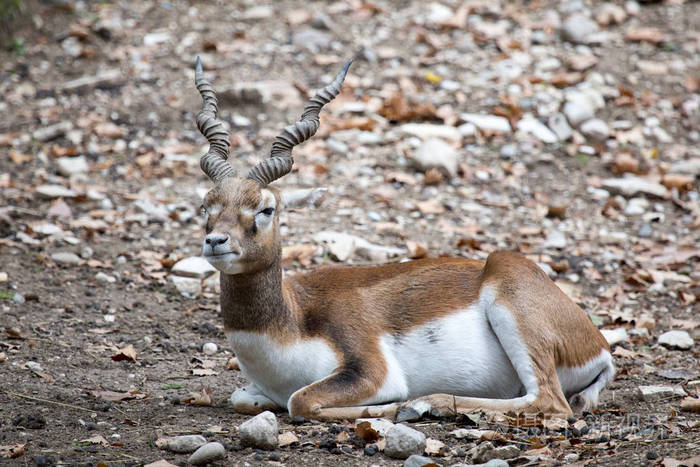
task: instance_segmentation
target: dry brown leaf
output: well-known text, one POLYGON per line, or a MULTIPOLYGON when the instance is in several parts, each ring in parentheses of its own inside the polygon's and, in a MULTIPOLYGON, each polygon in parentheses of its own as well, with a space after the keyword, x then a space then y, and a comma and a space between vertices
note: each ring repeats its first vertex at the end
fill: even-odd
POLYGON ((561 88, 572 86, 579 83, 583 81, 584 77, 583 73, 577 72, 570 72, 566 73, 559 73, 552 76, 549 81, 553 86, 561 88))
POLYGON ((128 360, 133 362, 137 360, 137 355, 135 350, 132 344, 130 344, 125 347, 121 349, 116 349, 119 351, 110 358, 115 361, 119 361, 128 360))
POLYGON ((115 124, 111 122, 104 122, 96 125, 94 131, 97 135, 101 137, 114 138, 120 138, 124 137, 126 133, 124 129, 115 124))
POLYGON ((0 363, 2 363, 6 361, 7 357, 6 353, 4 352, 0 352, 0 363))
POLYGON ((201 387, 200 393, 190 393, 190 397, 184 400, 184 402, 192 405, 205 406, 213 406, 213 394, 212 390, 209 386, 203 385, 201 387))
POLYGON ((335 442, 340 443, 345 443, 349 440, 350 436, 349 432, 344 431, 340 431, 336 436, 335 442))
POLYGON ((426 246, 422 244, 412 241, 407 241, 406 245, 408 252, 408 257, 412 259, 417 259, 424 258, 428 255, 428 250, 426 246))
POLYGON ((27 338, 27 336, 23 333, 22 333, 20 329, 16 327, 7 327, 9 328, 5 328, 5 335, 10 339, 18 339, 23 340, 27 338))
POLYGON ((425 215, 432 214, 442 214, 446 212, 445 207, 439 199, 431 199, 429 200, 415 203, 417 208, 421 213, 425 215))
POLYGON ((373 443, 379 439, 379 435, 377 431, 372 427, 370 422, 366 421, 359 424, 355 427, 355 431, 357 435, 361 438, 367 443, 373 443))
POLYGON ((661 183, 669 189, 675 188, 682 193, 689 191, 693 189, 694 180, 694 176, 690 175, 680 174, 667 174, 662 177, 661 183))
POLYGON ((293 432, 289 431, 283 433, 278 436, 278 447, 285 447, 299 442, 299 439, 293 432))
POLYGON ((418 183, 416 178, 408 173, 395 171, 393 172, 389 172, 385 174, 384 181, 391 183, 400 183, 410 185, 415 185, 418 183))
POLYGON ((229 370, 240 371, 240 368, 237 357, 231 357, 227 362, 225 366, 225 369, 229 370))
POLYGON ((614 356, 625 358, 634 358, 638 357, 638 353, 634 351, 628 350, 619 345, 618 345, 613 353, 614 356))
POLYGON ((15 445, 4 445, 0 446, 0 457, 8 459, 16 458, 22 456, 25 452, 28 444, 17 444, 15 445))
POLYGON ((632 156, 628 153, 619 153, 615 158, 611 166, 613 173, 618 174, 631 173, 636 174, 640 174, 639 166, 639 162, 632 156))
POLYGON ((28 154, 23 154, 18 152, 14 150, 10 150, 10 154, 12 161, 16 164, 21 164, 33 160, 32 156, 28 154))
POLYGON ((436 109, 432 103, 419 103, 408 101, 402 92, 396 92, 383 102, 379 112, 381 115, 391 121, 403 122, 406 121, 431 119, 436 116, 436 109))
POLYGON ((104 391, 93 391, 92 393, 95 397, 112 402, 120 402, 125 400, 136 399, 143 399, 147 397, 147 394, 139 393, 135 391, 125 392, 118 392, 106 390, 104 391))
POLYGON ((436 185, 443 181, 443 177, 442 173, 438 170, 434 168, 427 170, 423 182, 427 186, 432 185, 436 185))
POLYGON ((625 39, 629 41, 644 42, 649 42, 654 44, 658 44, 664 40, 664 34, 660 29, 651 27, 645 27, 641 28, 634 28, 627 31, 625 35, 625 39))
POLYGON ((312 266, 312 261, 314 257, 322 253, 322 248, 320 248, 316 245, 310 244, 300 244, 298 245, 284 246, 282 252, 282 261, 288 263, 293 261, 297 261, 304 267, 308 268, 312 266))
POLYGON ((700 412, 700 398, 690 397, 685 397, 681 402, 680 406, 682 411, 696 412, 700 412))

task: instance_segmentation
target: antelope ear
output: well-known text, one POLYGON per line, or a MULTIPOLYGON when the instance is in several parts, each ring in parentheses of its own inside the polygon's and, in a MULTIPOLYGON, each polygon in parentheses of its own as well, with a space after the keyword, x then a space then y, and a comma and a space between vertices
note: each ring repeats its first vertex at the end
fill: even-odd
POLYGON ((281 195, 282 203, 284 207, 292 208, 317 207, 321 205, 324 199, 327 188, 323 187, 321 188, 303 189, 284 191, 281 195))

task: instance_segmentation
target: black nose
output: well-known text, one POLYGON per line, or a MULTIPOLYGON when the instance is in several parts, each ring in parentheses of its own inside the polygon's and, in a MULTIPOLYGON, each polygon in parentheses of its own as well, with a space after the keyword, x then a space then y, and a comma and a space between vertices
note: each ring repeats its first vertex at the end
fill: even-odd
POLYGON ((219 245, 223 244, 227 242, 229 238, 227 235, 215 233, 207 235, 205 239, 205 243, 209 245, 213 248, 219 245))

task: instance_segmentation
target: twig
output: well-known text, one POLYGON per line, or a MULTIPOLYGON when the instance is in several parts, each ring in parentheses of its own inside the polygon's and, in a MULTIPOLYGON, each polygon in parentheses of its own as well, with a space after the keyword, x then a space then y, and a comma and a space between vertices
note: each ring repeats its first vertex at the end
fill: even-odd
POLYGON ((25 395, 6 390, 3 389, 3 393, 4 392, 12 396, 22 398, 39 402, 42 402, 56 405, 92 413, 98 413, 94 410, 82 407, 74 405, 43 399, 25 395))

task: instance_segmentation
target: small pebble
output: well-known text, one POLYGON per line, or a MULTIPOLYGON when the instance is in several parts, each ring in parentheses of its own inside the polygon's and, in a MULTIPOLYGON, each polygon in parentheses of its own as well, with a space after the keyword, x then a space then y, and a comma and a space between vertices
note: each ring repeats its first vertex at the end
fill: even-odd
POLYGON ((203 353, 210 356, 216 354, 218 350, 218 348, 217 344, 209 342, 210 343, 205 343, 202 348, 203 353))

